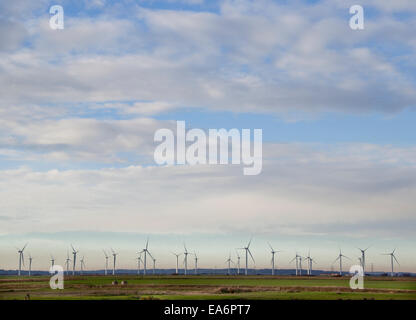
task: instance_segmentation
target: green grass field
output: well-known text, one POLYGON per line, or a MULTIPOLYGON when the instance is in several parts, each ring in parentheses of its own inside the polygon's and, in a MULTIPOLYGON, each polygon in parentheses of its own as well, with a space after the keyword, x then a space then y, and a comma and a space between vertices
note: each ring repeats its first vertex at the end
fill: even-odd
POLYGON ((313 277, 299 277, 237 276, 150 276, 142 277, 130 275, 131 276, 85 276, 65 277, 65 290, 52 290, 49 286, 49 277, 23 277, 19 278, 6 276, 0 277, 0 299, 6 300, 13 299, 62 300, 83 300, 87 299, 102 300, 109 299, 113 300, 162 299, 190 299, 194 300, 207 299, 303 299, 321 300, 342 299, 368 299, 387 300, 392 299, 409 300, 416 300, 416 278, 405 278, 367 277, 365 281, 365 290, 350 290, 349 285, 349 278, 313 277), (117 280, 119 284, 113 285, 112 280, 117 280), (127 285, 121 285, 121 281, 127 281, 127 285))

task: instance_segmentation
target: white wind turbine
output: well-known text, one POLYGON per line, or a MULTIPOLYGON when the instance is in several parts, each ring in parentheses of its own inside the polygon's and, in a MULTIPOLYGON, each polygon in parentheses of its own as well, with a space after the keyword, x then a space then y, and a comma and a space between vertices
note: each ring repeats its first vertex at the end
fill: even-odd
POLYGON ((363 273, 365 276, 365 263, 366 265, 365 254, 366 250, 367 250, 371 247, 367 247, 367 248, 363 250, 364 249, 358 248, 361 252, 361 263, 360 263, 363 269, 363 273))
POLYGON ((234 250, 236 251, 237 259, 237 275, 241 274, 240 273, 240 260, 241 258, 238 253, 238 250, 234 250))
POLYGON ((115 275, 116 267, 116 256, 119 254, 117 253, 111 248, 112 253, 113 257, 113 270, 112 274, 115 275))
POLYGON ((296 251, 296 253, 295 257, 289 262, 292 263, 294 261, 296 261, 296 275, 300 274, 299 273, 299 262, 298 260, 300 257, 296 251))
POLYGON ((302 262, 303 258, 302 256, 298 256, 299 260, 299 274, 301 277, 302 273, 302 269, 303 271, 302 266, 302 262))
POLYGON ((80 270, 81 276, 83 273, 83 271, 85 266, 84 255, 80 261, 80 268, 81 266, 80 270))
POLYGON ((198 258, 196 253, 194 250, 194 256, 195 266, 195 270, 194 268, 195 275, 197 274, 198 270, 198 258))
POLYGON ((342 259, 343 257, 348 259, 351 260, 350 258, 346 256, 341 253, 341 249, 337 258, 333 263, 334 263, 339 260, 340 266, 340 270, 339 272, 342 277, 342 259))
POLYGON ((153 260, 153 258, 148 249, 148 244, 149 240, 147 237, 146 245, 144 249, 141 251, 137 253, 140 254, 144 253, 144 259, 143 263, 144 267, 143 266, 144 270, 143 268, 144 272, 144 275, 146 275, 147 265, 147 254, 149 254, 149 255, 153 260))
POLYGON ((394 255, 396 248, 390 253, 382 254, 383 255, 389 255, 391 259, 391 274, 392 278, 394 275, 394 261, 392 260, 395 260, 398 265, 400 265, 397 259, 396 260, 396 256, 394 255))
POLYGON ((71 260, 69 257, 69 253, 67 250, 67 257, 65 261, 65 263, 67 275, 69 274, 69 263, 71 260))
POLYGON ((228 263, 228 275, 231 275, 231 263, 234 263, 231 258, 231 251, 229 254, 228 260, 227 258, 226 263, 228 263))
POLYGON ((78 252, 79 251, 76 251, 74 247, 73 247, 71 243, 73 258, 73 270, 72 274, 75 275, 76 260, 76 256, 78 252))
POLYGON ((189 254, 189 252, 187 250, 185 243, 184 244, 184 254, 183 252, 184 256, 184 274, 187 275, 187 264, 188 260, 187 262, 188 259, 187 258, 189 254))
POLYGON ((172 254, 176 256, 176 274, 180 273, 179 272, 179 257, 181 254, 182 253, 176 254, 178 253, 173 253, 172 251, 172 254))
POLYGON ((246 247, 240 248, 238 249, 242 249, 245 250, 245 275, 248 275, 248 255, 250 255, 250 256, 254 263, 255 263, 255 261, 252 255, 250 250, 249 249, 252 239, 251 239, 246 247))
POLYGON ((156 260, 149 252, 149 254, 151 257, 153 261, 153 274, 155 274, 155 268, 156 260))
POLYGON ((104 249, 103 251, 105 258, 106 262, 105 260, 105 275, 109 274, 108 273, 108 261, 109 257, 104 249))
POLYGON ((31 276, 31 271, 32 261, 33 259, 30 253, 29 254, 29 276, 31 276))
POLYGON ((314 259, 311 257, 310 256, 310 250, 307 257, 306 258, 306 259, 308 263, 308 267, 307 272, 308 275, 312 275, 312 269, 313 263, 316 263, 314 259))
POLYGON ((275 251, 269 242, 268 244, 271 250, 272 256, 271 262, 272 266, 272 275, 276 274, 275 273, 275 255, 277 252, 281 252, 279 251, 275 251))
POLYGON ((24 267, 24 252, 23 254, 25 247, 26 249, 27 244, 27 242, 24 247, 21 249, 20 250, 17 248, 19 256, 19 263, 18 276, 22 275, 21 274, 21 269, 22 263, 24 267))
POLYGON ((137 271, 138 275, 140 275, 141 265, 142 260, 141 255, 140 253, 139 256, 135 259, 137 259, 137 265, 138 269, 137 271))
POLYGON ((53 267, 55 263, 55 259, 52 254, 51 256, 50 254, 51 260, 50 259, 51 263, 51 267, 53 267))

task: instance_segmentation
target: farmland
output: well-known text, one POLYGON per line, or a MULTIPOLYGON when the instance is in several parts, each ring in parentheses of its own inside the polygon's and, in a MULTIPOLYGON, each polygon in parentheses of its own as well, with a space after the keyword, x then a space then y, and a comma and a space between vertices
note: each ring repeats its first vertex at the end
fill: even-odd
POLYGON ((159 299, 168 300, 175 299, 188 300, 218 299, 255 299, 288 300, 298 299, 315 300, 364 299, 387 300, 393 299, 404 300, 416 300, 416 278, 408 278, 366 277, 364 290, 353 290, 349 288, 349 278, 316 277, 264 276, 171 276, 89 276, 65 276, 64 290, 52 290, 49 286, 49 277, 42 276, 20 277, 4 276, 0 278, 0 300, 19 300, 23 299, 42 300, 133 300, 159 299), (117 284, 112 282, 117 280, 117 284))

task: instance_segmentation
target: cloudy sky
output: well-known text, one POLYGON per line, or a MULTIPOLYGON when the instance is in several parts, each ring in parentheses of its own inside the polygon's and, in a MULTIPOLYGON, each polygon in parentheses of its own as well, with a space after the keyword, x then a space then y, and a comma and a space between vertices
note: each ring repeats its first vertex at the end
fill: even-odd
POLYGON ((182 242, 199 253, 201 267, 224 267, 229 251, 242 246, 253 236, 253 251, 257 267, 268 267, 270 260, 267 241, 282 252, 277 261, 279 267, 287 268, 296 251, 305 255, 310 249, 320 268, 329 269, 340 248, 356 264, 359 253, 356 247, 370 247, 366 264, 373 263, 375 270, 388 270, 390 259, 379 254, 396 248, 401 271, 416 271, 415 245, 416 213, 416 112, 416 2, 412 0, 313 0, 276 1, 262 0, 164 0, 84 0, 60 1, 0 0, 0 269, 17 268, 16 248, 30 242, 26 251, 34 256, 34 269, 46 268, 51 253, 61 265, 72 242, 86 258, 87 268, 101 268, 104 262, 101 250, 112 247, 120 252, 120 268, 134 268, 135 251, 143 247, 147 235, 160 267, 173 266, 175 261, 170 252, 182 250, 182 242), (155 131, 160 128, 175 128, 175 120, 185 120, 189 128, 259 128, 263 130, 263 172, 257 176, 244 176, 239 165, 183 166, 157 166, 153 159, 155 131), (349 27, 349 7, 361 3, 365 14, 365 30, 354 30, 349 27), (64 6, 64 30, 51 30, 49 8, 56 4, 64 6))

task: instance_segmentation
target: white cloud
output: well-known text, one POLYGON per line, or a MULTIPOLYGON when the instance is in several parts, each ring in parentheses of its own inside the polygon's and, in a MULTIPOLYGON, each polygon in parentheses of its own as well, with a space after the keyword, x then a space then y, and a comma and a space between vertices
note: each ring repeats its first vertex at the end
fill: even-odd
MULTIPOLYGON (((57 103, 125 101, 162 101, 171 107, 190 106, 221 110, 285 113, 299 111, 315 113, 320 111, 367 112, 395 112, 415 105, 415 83, 402 65, 414 56, 414 49, 403 47, 392 56, 387 53, 395 48, 398 38, 415 44, 414 35, 404 23, 387 14, 368 20, 364 32, 358 33, 350 30, 344 16, 340 17, 338 5, 280 5, 267 1, 226 1, 221 6, 219 13, 135 8, 122 17, 105 15, 94 18, 68 17, 65 31, 57 32, 48 29, 46 19, 35 20, 27 28, 32 46, 1 54, 0 93, 4 102, 9 104, 36 103, 57 103)), ((154 111, 146 110, 146 115, 166 110, 158 102, 154 111)), ((17 44, 9 44, 13 49, 17 44)))
POLYGON ((346 226, 344 231, 337 230, 337 235, 381 237, 385 236, 410 237, 398 229, 391 229, 388 224, 390 220, 414 221, 414 200, 416 189, 415 163, 406 162, 410 154, 413 160, 416 150, 366 145, 339 146, 335 151, 300 145, 267 145, 263 173, 257 177, 242 176, 240 167, 216 166, 139 167, 135 166, 119 169, 77 170, 37 172, 30 169, 8 170, 0 172, 2 216, 7 217, 2 223, 0 233, 29 232, 33 230, 41 232, 81 230, 90 231, 120 231, 165 233, 176 232, 196 232, 205 233, 245 231, 253 233, 266 233, 273 229, 280 234, 292 229, 298 232, 315 234, 320 233, 331 234, 326 225, 346 226), (380 226, 375 230, 360 230, 358 235, 348 224, 364 224, 375 223, 380 226), (355 154, 351 155, 350 148, 355 149, 355 154))

